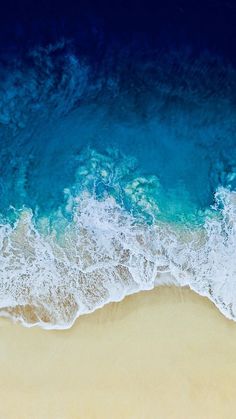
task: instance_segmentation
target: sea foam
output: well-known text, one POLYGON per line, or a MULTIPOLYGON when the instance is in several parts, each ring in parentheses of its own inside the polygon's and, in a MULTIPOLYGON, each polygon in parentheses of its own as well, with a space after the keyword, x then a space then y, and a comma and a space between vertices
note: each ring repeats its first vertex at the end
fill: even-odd
POLYGON ((215 206, 202 227, 191 229, 161 222, 150 225, 139 222, 118 205, 111 196, 99 201, 87 193, 75 199, 74 205, 73 221, 67 223, 59 213, 58 223, 65 224, 60 234, 50 227, 47 219, 41 219, 37 229, 30 210, 25 209, 14 226, 2 225, 0 231, 0 272, 1 276, 0 291, 1 316, 10 316, 28 326, 39 325, 45 328, 69 328, 79 315, 91 312, 107 303, 120 300, 127 295, 143 290, 147 290, 166 283, 190 287, 198 293, 211 299, 226 316, 232 319, 236 318, 235 282, 236 278, 236 194, 220 188, 215 197, 215 206))

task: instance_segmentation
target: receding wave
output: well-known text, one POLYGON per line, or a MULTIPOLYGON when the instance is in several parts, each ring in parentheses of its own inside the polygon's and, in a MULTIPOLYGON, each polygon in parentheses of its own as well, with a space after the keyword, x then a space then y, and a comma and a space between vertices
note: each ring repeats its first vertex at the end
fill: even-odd
POLYGON ((1 315, 13 317, 27 326, 39 325, 45 328, 69 328, 79 315, 90 312, 112 301, 119 301, 127 295, 138 291, 151 289, 156 286, 167 283, 183 286, 187 285, 200 294, 209 297, 228 318, 236 319, 236 301, 235 294, 236 268, 234 263, 236 256, 236 193, 221 189, 216 194, 216 203, 202 227, 191 229, 161 222, 150 225, 139 222, 118 205, 111 196, 99 201, 88 194, 75 198, 73 218, 69 223, 59 214, 57 222, 60 226, 60 232, 50 228, 47 218, 41 220, 37 229, 34 223, 31 211, 26 209, 21 212, 19 219, 14 226, 2 225, 0 231, 0 271, 1 275, 0 294, 1 315))

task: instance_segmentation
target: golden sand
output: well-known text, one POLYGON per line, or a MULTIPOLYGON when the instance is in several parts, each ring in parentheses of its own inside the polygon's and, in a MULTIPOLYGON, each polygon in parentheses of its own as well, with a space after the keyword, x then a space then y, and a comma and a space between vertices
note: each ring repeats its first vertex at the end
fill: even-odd
POLYGON ((225 419, 236 418, 236 323, 225 319, 210 302, 187 289, 180 289, 163 287, 153 291, 140 293, 127 298, 120 303, 111 304, 92 314, 80 318, 71 330, 63 331, 45 331, 37 328, 27 329, 3 319, 0 322, 0 419, 96 419, 130 418, 139 419, 176 419, 225 419))

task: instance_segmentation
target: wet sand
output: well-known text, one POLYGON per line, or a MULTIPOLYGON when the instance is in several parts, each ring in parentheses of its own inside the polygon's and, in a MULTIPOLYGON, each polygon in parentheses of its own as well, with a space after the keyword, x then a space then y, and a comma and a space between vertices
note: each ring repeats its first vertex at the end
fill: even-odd
POLYGON ((151 419, 195 419, 236 418, 236 323, 226 319, 208 300, 197 295, 187 289, 181 289, 164 287, 148 292, 140 293, 127 298, 123 302, 111 304, 89 315, 80 318, 72 329, 64 331, 45 331, 37 328, 29 329, 16 325, 5 319, 0 319, 0 419, 114 419, 118 418, 151 419))

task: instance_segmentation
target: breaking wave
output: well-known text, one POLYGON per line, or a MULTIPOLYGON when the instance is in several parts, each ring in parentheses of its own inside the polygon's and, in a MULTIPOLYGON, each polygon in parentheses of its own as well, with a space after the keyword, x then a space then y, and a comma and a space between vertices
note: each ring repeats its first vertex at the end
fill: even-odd
POLYGON ((0 229, 0 272, 1 276, 0 295, 1 315, 13 317, 27 326, 38 325, 47 328, 69 328, 79 315, 91 312, 107 303, 120 300, 127 295, 166 283, 189 287, 212 300, 225 315, 232 319, 236 319, 236 297, 235 293, 236 281, 236 193, 221 188, 215 195, 215 205, 207 216, 203 226, 190 229, 182 225, 178 226, 160 222, 150 225, 139 221, 119 206, 111 196, 99 201, 87 193, 77 198, 70 198, 70 205, 73 205, 73 219, 69 223, 61 214, 57 215, 56 228, 50 227, 48 219, 44 218, 38 221, 38 228, 34 223, 31 211, 26 209, 21 212, 19 219, 14 226, 2 225, 0 229))

